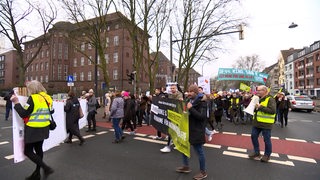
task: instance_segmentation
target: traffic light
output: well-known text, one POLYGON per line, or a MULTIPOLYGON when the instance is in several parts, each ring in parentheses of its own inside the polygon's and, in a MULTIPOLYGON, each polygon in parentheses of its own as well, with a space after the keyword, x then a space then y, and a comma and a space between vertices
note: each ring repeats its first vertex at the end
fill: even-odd
POLYGON ((131 74, 127 74, 128 78, 129 83, 128 81, 128 83, 131 84, 133 84, 134 80, 134 73, 129 73, 131 74))

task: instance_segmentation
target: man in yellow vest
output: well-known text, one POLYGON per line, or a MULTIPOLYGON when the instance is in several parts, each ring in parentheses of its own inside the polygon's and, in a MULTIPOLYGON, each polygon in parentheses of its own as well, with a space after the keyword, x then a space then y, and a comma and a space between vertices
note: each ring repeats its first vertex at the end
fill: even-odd
POLYGON ((271 132, 272 127, 274 123, 274 119, 276 112, 276 103, 274 98, 268 94, 268 89, 265 85, 261 85, 257 87, 257 94, 256 94, 260 99, 258 104, 256 104, 255 109, 255 113, 254 117, 252 130, 251 134, 251 138, 254 149, 254 150, 255 151, 248 155, 250 159, 260 158, 261 157, 260 153, 259 144, 258 138, 260 133, 262 132, 263 138, 264 138, 265 148, 264 154, 260 160, 262 162, 268 162, 270 158, 271 152, 272 154, 271 132))

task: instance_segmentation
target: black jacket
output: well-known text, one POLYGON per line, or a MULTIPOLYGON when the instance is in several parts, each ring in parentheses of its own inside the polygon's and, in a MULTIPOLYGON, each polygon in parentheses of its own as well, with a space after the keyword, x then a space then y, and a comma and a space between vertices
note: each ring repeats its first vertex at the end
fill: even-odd
POLYGON ((207 104, 206 102, 202 100, 202 98, 198 96, 192 103, 193 106, 189 109, 189 140, 190 144, 204 144, 205 142, 205 129, 207 121, 206 115, 207 109, 207 104))
POLYGON ((80 116, 79 112, 80 104, 77 98, 78 97, 73 97, 68 99, 65 106, 64 105, 64 110, 66 113, 66 126, 67 132, 70 129, 78 129, 78 123, 80 116))

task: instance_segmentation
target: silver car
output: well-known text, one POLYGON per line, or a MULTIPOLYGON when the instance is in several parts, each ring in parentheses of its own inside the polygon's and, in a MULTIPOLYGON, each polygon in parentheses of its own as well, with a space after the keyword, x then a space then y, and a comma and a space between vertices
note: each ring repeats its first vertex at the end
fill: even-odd
POLYGON ((290 100, 291 105, 291 109, 292 111, 297 110, 307 110, 307 112, 312 112, 315 106, 315 102, 307 96, 305 95, 296 96, 290 95, 286 97, 290 100))

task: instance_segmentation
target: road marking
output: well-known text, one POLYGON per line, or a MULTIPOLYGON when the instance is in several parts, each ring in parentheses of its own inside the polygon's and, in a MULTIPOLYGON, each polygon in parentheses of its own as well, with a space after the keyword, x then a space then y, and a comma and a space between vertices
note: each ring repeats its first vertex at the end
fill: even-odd
POLYGON ((240 134, 243 136, 251 136, 251 134, 240 134))
POLYGON ((232 151, 245 152, 243 153, 247 152, 247 149, 239 148, 233 147, 228 147, 227 149, 232 151))
POLYGON ((11 129, 12 127, 13 126, 9 126, 5 127, 1 127, 1 129, 11 129))
POLYGON ((99 135, 108 133, 108 131, 107 131, 102 131, 95 134, 99 135))
MULTIPOLYGON (((239 153, 235 152, 225 151, 224 150, 223 155, 225 155, 237 157, 248 159, 249 159, 248 154, 239 153)), ((294 163, 291 161, 282 161, 270 159, 269 162, 274 163, 285 165, 290 166, 294 166, 294 163)), ((255 160, 257 160, 256 158, 255 160)))
POLYGON ((147 134, 135 133, 136 137, 137 136, 145 137, 146 135, 147 134))
POLYGON ((307 142, 308 141, 300 139, 288 138, 284 138, 289 141, 303 142, 307 142))
POLYGON ((310 120, 299 120, 302 122, 313 122, 310 120))
POLYGON ((133 139, 138 140, 149 142, 161 144, 167 144, 167 142, 158 140, 155 140, 147 138, 138 137, 134 137, 133 139))
POLYGON ((8 144, 10 142, 6 141, 2 141, 4 142, 0 142, 0 145, 8 144))
POLYGON ((287 155, 289 159, 293 160, 297 160, 300 161, 313 163, 317 164, 317 163, 314 159, 310 158, 308 158, 297 156, 287 155))
POLYGON ((269 162, 283 165, 291 166, 295 166, 293 162, 291 161, 282 161, 271 159, 270 158, 269 162))
POLYGON ((313 143, 318 144, 320 144, 320 142, 318 141, 313 141, 313 143))
POLYGON ((221 145, 207 144, 208 143, 204 144, 205 147, 209 147, 219 149, 221 148, 221 145))
POLYGON ((87 135, 82 137, 85 139, 90 138, 96 136, 94 135, 87 135))
MULTIPOLYGON (((278 153, 271 153, 271 155, 269 156, 274 157, 280 157, 278 153)), ((260 154, 264 154, 264 151, 260 151, 260 154)))
POLYGON ((237 133, 231 132, 222 132, 222 134, 235 135, 237 135, 237 133))
POLYGON ((281 138, 277 137, 272 136, 271 139, 279 139, 281 138))
POLYGON ((10 156, 5 156, 5 159, 9 160, 14 158, 14 155, 8 155, 10 156))

